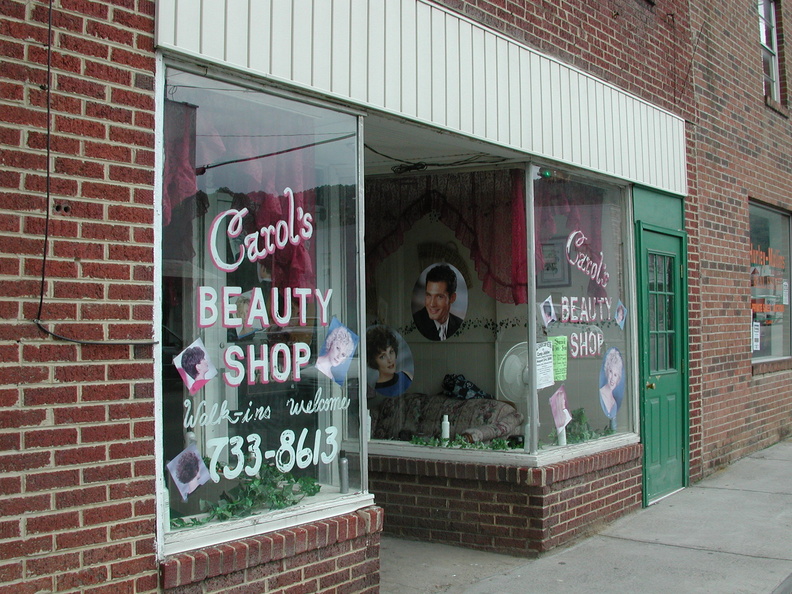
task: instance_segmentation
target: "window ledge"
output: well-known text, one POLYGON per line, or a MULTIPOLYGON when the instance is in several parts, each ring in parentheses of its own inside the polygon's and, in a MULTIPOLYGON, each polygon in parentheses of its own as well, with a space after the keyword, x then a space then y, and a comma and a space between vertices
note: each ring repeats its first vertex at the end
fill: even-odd
POLYGON ((770 361, 752 363, 752 376, 756 377, 757 376, 782 371, 792 370, 792 358, 787 358, 770 361))
POLYGON ((502 466, 529 467, 539 467, 556 464, 585 456, 592 455, 640 442, 639 436, 635 433, 625 433, 597 439, 583 443, 564 446, 550 446, 534 455, 518 450, 459 449, 416 445, 408 442, 380 440, 369 441, 368 448, 369 455, 446 462, 496 464, 502 466))
POLYGON ((768 96, 765 96, 765 105, 774 111, 786 118, 789 118, 789 109, 784 105, 768 96))

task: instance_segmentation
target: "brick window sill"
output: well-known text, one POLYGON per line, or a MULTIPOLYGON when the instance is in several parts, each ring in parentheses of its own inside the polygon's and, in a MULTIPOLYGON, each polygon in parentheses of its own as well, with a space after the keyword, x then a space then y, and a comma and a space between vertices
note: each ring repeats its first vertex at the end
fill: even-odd
POLYGON ((755 363, 752 366, 752 376, 756 377, 762 375, 776 372, 792 370, 792 358, 783 359, 774 361, 755 363))
POLYGON ((774 111, 786 118, 789 118, 789 110, 786 106, 770 97, 765 96, 765 105, 774 111))
POLYGON ((381 532, 383 523, 383 509, 373 506, 356 512, 250 538, 234 541, 174 555, 167 558, 160 564, 161 582, 165 590, 185 586, 211 578, 248 570, 257 566, 279 561, 305 553, 381 532))

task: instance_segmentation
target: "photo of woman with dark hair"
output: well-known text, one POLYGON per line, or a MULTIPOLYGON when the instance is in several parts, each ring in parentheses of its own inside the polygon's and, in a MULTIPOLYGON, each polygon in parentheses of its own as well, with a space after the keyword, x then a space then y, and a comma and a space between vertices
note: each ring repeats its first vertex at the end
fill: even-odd
POLYGON ((196 445, 193 443, 167 464, 169 472, 183 500, 186 501, 189 494, 193 492, 200 486, 206 483, 210 478, 208 469, 201 457, 196 445))
POLYGON ((173 363, 177 368, 181 377, 191 394, 194 394, 210 380, 217 375, 217 370, 206 353, 206 349, 200 337, 173 359, 173 363))
POLYGON ((373 386, 376 392, 384 396, 391 397, 398 396, 406 392, 413 380, 412 369, 412 356, 405 342, 406 355, 400 360, 399 355, 401 338, 387 326, 371 326, 367 331, 367 364, 369 368, 377 372, 373 386), (396 371, 402 365, 410 369, 396 371))

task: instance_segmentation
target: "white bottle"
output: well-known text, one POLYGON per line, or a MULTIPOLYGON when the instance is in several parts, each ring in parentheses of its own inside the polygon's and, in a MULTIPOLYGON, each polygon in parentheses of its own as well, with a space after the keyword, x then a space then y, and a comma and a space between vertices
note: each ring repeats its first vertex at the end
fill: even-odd
POLYGON ((450 440, 450 425, 448 415, 444 415, 441 425, 441 438, 444 440, 450 440))

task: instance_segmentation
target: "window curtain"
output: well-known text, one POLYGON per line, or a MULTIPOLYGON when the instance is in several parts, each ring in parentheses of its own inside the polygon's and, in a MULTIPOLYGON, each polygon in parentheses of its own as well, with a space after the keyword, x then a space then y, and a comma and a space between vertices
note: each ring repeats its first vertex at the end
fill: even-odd
POLYGON ((524 171, 519 169, 444 174, 403 178, 372 179, 366 181, 366 266, 368 283, 372 286, 376 267, 403 244, 404 234, 419 220, 428 214, 436 217, 453 231, 460 242, 469 249, 484 292, 499 302, 519 304, 527 303, 527 278, 524 171))

